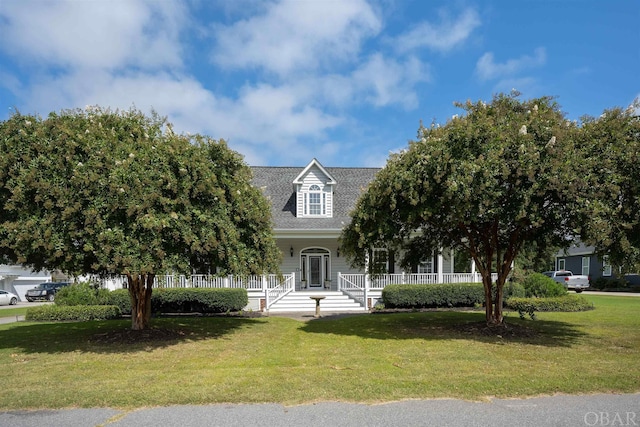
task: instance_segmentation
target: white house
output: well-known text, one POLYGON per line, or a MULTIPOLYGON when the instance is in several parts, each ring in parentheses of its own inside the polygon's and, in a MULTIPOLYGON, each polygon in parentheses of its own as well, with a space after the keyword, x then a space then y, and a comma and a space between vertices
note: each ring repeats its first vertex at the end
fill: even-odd
POLYGON ((443 251, 415 266, 409 271, 402 271, 395 261, 393 254, 383 249, 373 249, 373 256, 377 262, 383 262, 387 273, 372 280, 360 270, 352 269, 341 254, 338 239, 344 226, 350 222, 350 214, 359 196, 374 178, 379 168, 324 167, 315 157, 304 167, 252 167, 254 185, 261 189, 271 203, 275 237, 282 256, 281 271, 292 278, 281 293, 274 293, 272 298, 266 298, 266 308, 273 310, 277 303, 273 299, 284 298, 283 293, 296 294, 298 299, 310 299, 303 294, 318 291, 344 294, 359 301, 364 310, 373 304, 386 284, 395 283, 435 283, 480 281, 468 257, 462 255, 457 258, 449 251, 443 251))
POLYGON ((43 282, 50 282, 52 279, 51 274, 47 271, 36 272, 21 266, 13 265, 0 264, 0 289, 8 291, 17 294, 21 301, 26 301, 25 296, 26 291, 43 282))
MULTIPOLYGON (((367 310, 375 303, 386 285, 396 283, 447 283, 481 281, 469 258, 463 254, 456 256, 450 251, 437 251, 429 258, 405 271, 396 263, 394 254, 380 248, 372 248, 372 261, 381 264, 386 273, 372 278, 360 269, 352 269, 341 254, 338 240, 342 230, 351 220, 350 214, 358 198, 380 169, 370 168, 324 167, 315 157, 305 167, 252 167, 254 185, 260 189, 270 202, 275 238, 282 255, 280 270, 284 277, 284 281, 276 274, 260 277, 218 277, 206 275, 178 276, 161 276, 156 278, 156 287, 242 287, 247 289, 250 301, 249 309, 274 311, 311 310, 315 303, 310 297, 320 295, 326 297, 322 302, 323 311, 367 310)), ((103 282, 110 289, 122 288, 124 282, 121 277, 103 282)))

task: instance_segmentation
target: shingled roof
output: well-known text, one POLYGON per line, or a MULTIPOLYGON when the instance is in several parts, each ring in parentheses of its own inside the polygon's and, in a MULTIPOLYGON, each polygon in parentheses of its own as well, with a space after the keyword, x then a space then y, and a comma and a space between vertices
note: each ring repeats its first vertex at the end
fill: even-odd
POLYGON ((282 230, 340 230, 351 221, 349 214, 353 208, 359 196, 381 168, 345 168, 337 167, 324 169, 336 180, 333 203, 333 218, 299 218, 295 216, 296 206, 296 195, 293 189, 293 182, 299 174, 303 171, 304 167, 261 167, 253 166, 253 184, 257 187, 262 189, 264 195, 271 201, 273 218, 275 231, 282 230))

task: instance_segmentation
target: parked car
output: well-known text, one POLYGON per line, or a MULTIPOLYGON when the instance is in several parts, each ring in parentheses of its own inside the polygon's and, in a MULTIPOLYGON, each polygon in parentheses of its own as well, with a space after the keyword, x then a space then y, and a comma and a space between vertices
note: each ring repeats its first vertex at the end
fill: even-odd
POLYGON ((25 296, 28 302, 32 302, 36 300, 43 300, 54 301, 55 295, 59 289, 63 287, 68 285, 70 283, 64 282, 48 282, 46 283, 42 283, 38 285, 34 288, 27 291, 25 296))
POLYGON ((17 304, 18 300, 18 296, 10 292, 4 290, 0 290, 0 305, 13 305, 17 304))
POLYGON ((589 288, 590 284, 590 277, 585 275, 574 275, 571 271, 565 270, 561 270, 557 271, 549 271, 542 273, 551 278, 557 282, 562 284, 568 289, 573 289, 576 293, 580 293, 585 289, 589 288))

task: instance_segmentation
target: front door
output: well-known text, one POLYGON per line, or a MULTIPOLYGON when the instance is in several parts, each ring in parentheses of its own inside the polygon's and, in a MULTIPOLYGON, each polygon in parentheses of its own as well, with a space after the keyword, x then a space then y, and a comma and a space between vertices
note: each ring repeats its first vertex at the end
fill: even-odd
POLYGON ((322 256, 310 255, 309 258, 309 286, 313 288, 314 287, 322 287, 322 272, 321 268, 322 264, 322 256))
POLYGON ((316 289, 324 288, 325 283, 331 276, 331 259, 329 250, 323 248, 313 247, 301 250, 300 269, 301 288, 316 289))

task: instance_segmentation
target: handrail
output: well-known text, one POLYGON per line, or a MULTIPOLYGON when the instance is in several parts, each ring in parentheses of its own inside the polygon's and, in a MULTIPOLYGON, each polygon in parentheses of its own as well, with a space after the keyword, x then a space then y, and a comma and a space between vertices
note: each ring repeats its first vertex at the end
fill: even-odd
POLYGON ((366 279, 365 275, 357 274, 344 274, 338 273, 338 290, 345 294, 367 309, 367 292, 366 279), (363 286, 359 286, 360 282, 363 286))
POLYGON ((287 276, 283 282, 279 283, 273 287, 267 287, 265 290, 265 307, 267 312, 271 306, 288 294, 295 291, 295 273, 291 273, 293 274, 287 276))

